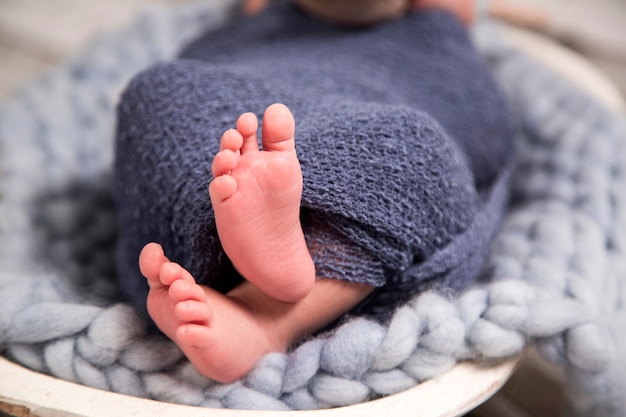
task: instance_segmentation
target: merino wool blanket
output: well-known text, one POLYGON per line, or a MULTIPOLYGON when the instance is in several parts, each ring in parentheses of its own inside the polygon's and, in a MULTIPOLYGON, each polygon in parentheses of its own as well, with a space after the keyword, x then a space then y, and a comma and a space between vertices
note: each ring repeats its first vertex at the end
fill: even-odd
POLYGON ((442 11, 421 12, 365 29, 337 28, 311 17, 288 2, 278 2, 260 15, 238 21, 191 44, 178 60, 153 67, 135 77, 124 94, 119 108, 114 185, 114 193, 119 219, 118 273, 122 289, 136 307, 143 310, 148 287, 136 264, 141 247, 152 240, 162 244, 167 256, 189 269, 199 282, 226 291, 240 281, 220 246, 207 187, 211 177, 211 159, 219 149, 219 139, 241 113, 251 111, 260 115, 269 104, 282 101, 291 109, 296 120, 296 145, 303 172, 302 225, 320 277, 367 283, 379 289, 356 309, 386 320, 398 304, 431 285, 458 290, 477 279, 504 211, 514 157, 514 130, 508 108, 482 58, 471 45, 465 28, 452 15, 442 11))

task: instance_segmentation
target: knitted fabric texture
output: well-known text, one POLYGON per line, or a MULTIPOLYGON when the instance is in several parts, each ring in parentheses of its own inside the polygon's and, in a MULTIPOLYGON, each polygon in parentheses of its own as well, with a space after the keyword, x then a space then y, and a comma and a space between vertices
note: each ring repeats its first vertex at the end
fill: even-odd
POLYGON ((307 16, 285 1, 261 14, 204 37, 190 46, 183 56, 188 58, 156 66, 134 78, 120 103, 116 151, 114 194, 120 225, 118 272, 121 286, 133 304, 144 309, 148 283, 138 270, 138 252, 150 240, 162 244, 168 257, 186 267, 201 283, 227 289, 233 280, 226 255, 222 252, 206 187, 211 178, 211 157, 219 151, 219 138, 246 110, 260 114, 274 101, 286 103, 296 118, 296 145, 303 172, 303 227, 320 277, 363 282, 382 288, 359 309, 385 319, 394 308, 430 283, 459 290, 477 278, 503 214, 514 157, 514 132, 507 106, 487 68, 471 46, 464 27, 450 14, 435 11, 420 13, 366 30, 342 30, 307 16))
POLYGON ((513 184, 514 200, 495 241, 483 279, 455 298, 428 291, 400 306, 387 326, 363 319, 350 319, 334 331, 312 339, 291 353, 266 356, 245 379, 229 385, 216 384, 200 376, 170 340, 148 334, 132 306, 118 302, 113 265, 116 230, 111 196, 114 108, 121 87, 137 72, 160 59, 172 58, 179 47, 204 29, 214 29, 228 20, 234 3, 213 1, 145 15, 129 28, 99 38, 85 52, 5 102, 0 109, 0 190, 0 347, 4 355, 35 370, 89 386, 159 400, 199 406, 258 409, 317 408, 349 404, 397 392, 445 372, 461 360, 492 361, 520 353, 530 339, 567 373, 570 415, 623 416, 626 405, 625 275, 626 271, 626 129, 624 116, 612 113, 506 45, 497 44, 498 32, 484 38, 482 50, 515 107, 522 130, 517 173, 513 184))

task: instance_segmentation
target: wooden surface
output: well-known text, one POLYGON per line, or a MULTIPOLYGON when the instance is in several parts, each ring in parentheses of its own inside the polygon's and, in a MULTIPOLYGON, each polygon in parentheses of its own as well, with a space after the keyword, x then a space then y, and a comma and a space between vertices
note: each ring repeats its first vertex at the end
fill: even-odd
POLYGON ((542 8, 548 17, 549 24, 541 33, 557 40, 560 44, 572 49, 582 55, 601 72, 611 79, 624 96, 626 93, 626 1, 622 0, 508 0, 542 8))
POLYGON ((616 86, 613 80, 606 74, 602 72, 588 60, 576 53, 541 35, 511 27, 507 31, 505 35, 509 42, 534 60, 557 72, 561 76, 586 93, 616 110, 624 110, 624 96, 616 86))
POLYGON ((96 417, 128 416, 145 417, 198 417, 202 416, 219 417, 377 417, 381 416, 408 417, 449 417, 461 415, 474 408, 492 395, 507 381, 521 358, 516 358, 495 366, 483 367, 468 363, 459 364, 450 371, 404 392, 362 404, 325 410, 299 411, 259 411, 219 410, 184 406, 141 399, 85 387, 37 373, 0 358, 0 409, 19 417, 34 415, 40 417, 83 416, 96 417))

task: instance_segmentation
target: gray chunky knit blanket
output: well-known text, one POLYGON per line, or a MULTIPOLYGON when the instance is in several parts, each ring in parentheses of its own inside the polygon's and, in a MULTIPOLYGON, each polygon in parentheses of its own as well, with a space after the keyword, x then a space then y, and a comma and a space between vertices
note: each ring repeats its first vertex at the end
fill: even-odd
POLYGON ((566 372, 571 415, 622 416, 626 407, 626 285, 626 123, 622 114, 614 114, 492 36, 483 39, 482 50, 499 82, 505 87, 522 128, 517 171, 513 184, 513 203, 505 217, 481 280, 454 298, 431 290, 416 296, 398 308, 387 325, 360 318, 350 319, 332 332, 318 336, 289 353, 267 355, 245 379, 229 385, 216 384, 198 375, 170 341, 148 333, 132 307, 119 301, 113 267, 116 232, 111 193, 112 147, 115 105, 120 89, 134 74, 158 60, 170 58, 188 40, 231 19, 234 1, 214 1, 148 14, 127 29, 101 37, 83 53, 43 79, 28 86, 0 107, 0 347, 2 354, 37 371, 98 388, 171 402, 212 407, 267 409, 308 409, 350 404, 397 392, 440 374, 462 360, 498 360, 521 352, 529 340, 566 372))

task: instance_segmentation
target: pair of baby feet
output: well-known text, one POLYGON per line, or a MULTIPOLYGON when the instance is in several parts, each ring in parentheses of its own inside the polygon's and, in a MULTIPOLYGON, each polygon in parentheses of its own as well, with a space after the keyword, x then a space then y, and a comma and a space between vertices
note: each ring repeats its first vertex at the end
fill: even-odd
POLYGON ((267 108, 262 122, 262 150, 257 139, 258 121, 253 113, 240 115, 235 129, 227 130, 221 138, 219 153, 213 158, 212 171, 214 178, 209 187, 218 233, 223 247, 233 264, 248 281, 225 296, 197 283, 190 273, 181 266, 169 261, 159 244, 151 243, 145 246, 140 255, 139 264, 150 288, 147 300, 148 312, 161 331, 178 345, 195 367, 206 376, 224 382, 236 380, 245 374, 262 355, 271 351, 284 351, 294 338, 276 328, 280 319, 270 305, 275 303, 288 305, 304 298, 311 290, 315 282, 315 268, 306 244, 300 222, 300 202, 302 191, 302 174, 294 143, 295 123, 290 110, 280 103, 267 108))

